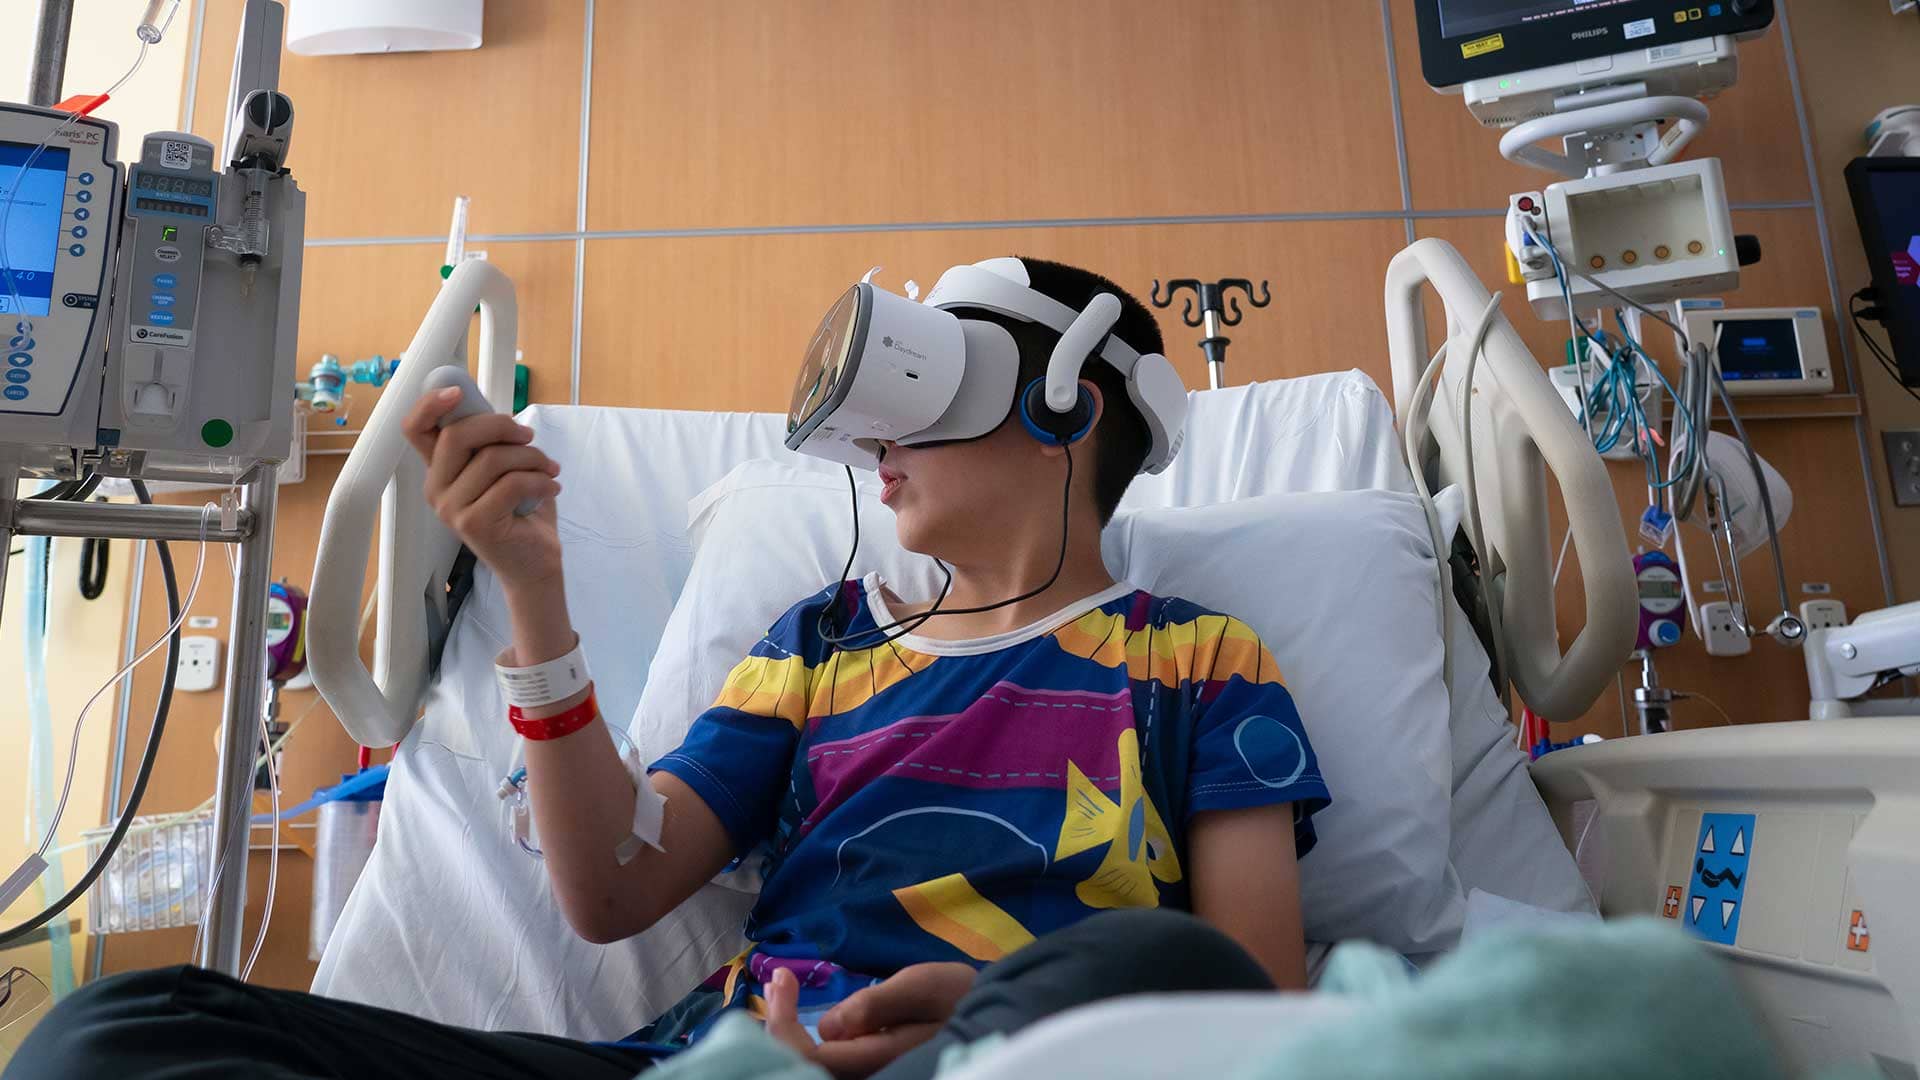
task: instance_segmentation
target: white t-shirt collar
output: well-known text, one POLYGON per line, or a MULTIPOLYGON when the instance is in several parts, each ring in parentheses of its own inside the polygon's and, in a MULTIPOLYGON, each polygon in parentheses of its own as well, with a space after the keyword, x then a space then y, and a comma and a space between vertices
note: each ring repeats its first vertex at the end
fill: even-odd
MULTIPOLYGON (((938 656, 966 656, 986 654, 1015 646, 1040 637, 1112 601, 1133 594, 1137 589, 1130 584, 1119 582, 1104 590, 1068 604, 1057 611, 1022 627, 988 637, 960 640, 933 639, 910 633, 894 638, 900 644, 919 653, 938 656)), ((884 579, 877 571, 861 579, 866 602, 877 626, 886 626, 896 622, 884 598, 884 579)))

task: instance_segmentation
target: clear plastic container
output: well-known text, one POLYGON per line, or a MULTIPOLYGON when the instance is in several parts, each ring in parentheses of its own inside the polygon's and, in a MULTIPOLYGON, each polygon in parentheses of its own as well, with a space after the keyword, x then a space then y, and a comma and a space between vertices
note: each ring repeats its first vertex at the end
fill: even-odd
MULTIPOLYGON (((169 815, 135 818, 124 840, 89 893, 89 932, 103 934, 197 926, 203 910, 213 843, 213 820, 210 810, 185 818, 169 815)), ((96 859, 113 830, 109 826, 83 832, 89 859, 96 859)))

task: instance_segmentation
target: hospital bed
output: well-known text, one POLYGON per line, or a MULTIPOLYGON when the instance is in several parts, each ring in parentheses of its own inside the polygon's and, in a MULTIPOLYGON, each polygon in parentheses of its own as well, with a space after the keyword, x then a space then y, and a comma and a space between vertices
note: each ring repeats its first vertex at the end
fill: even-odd
MULTIPOLYGON (((486 263, 456 269, 342 472, 323 527, 308 634, 316 678, 336 712, 363 743, 398 742, 375 850, 322 956, 315 991, 472 1026, 616 1039, 669 1006, 736 953, 755 884, 749 874, 724 875, 646 934, 609 947, 574 936, 550 898, 541 865, 515 844, 497 789, 517 758, 490 669, 508 634, 502 593, 483 565, 446 587, 459 552, 419 500, 420 475, 397 427, 433 357, 449 357, 477 301, 483 310, 478 379, 490 398, 503 401, 514 346, 512 286, 486 263), (370 671, 362 662, 356 625, 378 514, 379 632, 370 671)), ((1757 813, 1748 914, 1728 944, 1785 1045, 1801 1060, 1911 1062, 1920 1001, 1920 941, 1894 921, 1874 924, 1871 952, 1843 957, 1845 912, 1778 878, 1793 867, 1787 836, 1878 911, 1911 910, 1920 882, 1911 842, 1920 741, 1893 722, 1794 731, 1693 733, 1563 752, 1530 770, 1489 672, 1493 664, 1443 572, 1450 543, 1424 546, 1442 601, 1412 655, 1369 655, 1367 693, 1390 699, 1400 681, 1430 680, 1442 696, 1415 736, 1439 741, 1442 800, 1426 852, 1402 837, 1377 839, 1384 861, 1436 858, 1415 931, 1393 944, 1418 961, 1455 945, 1476 891, 1552 912, 1667 913, 1668 879, 1685 883, 1703 814, 1757 813), (1831 914, 1836 949, 1809 950, 1810 944, 1831 914)), ((1136 483, 1122 514, 1247 505, 1278 497, 1472 488, 1481 514, 1450 490, 1426 500, 1433 538, 1466 530, 1497 583, 1499 665, 1530 703, 1577 715, 1626 654, 1617 640, 1633 599, 1606 560, 1625 564, 1625 542, 1604 470, 1569 449, 1577 428, 1456 251, 1434 240, 1403 253, 1388 276, 1396 408, 1362 372, 1336 373, 1194 394, 1187 445, 1168 473, 1136 483), (1585 631, 1561 654, 1548 575, 1543 457, 1566 495, 1589 588, 1585 631), (1419 304, 1425 284, 1441 293, 1454 354, 1430 364, 1419 304), (1490 329, 1479 361, 1467 351, 1483 324, 1490 329)), ((648 735, 649 658, 680 648, 688 627, 675 605, 700 574, 701 532, 742 471, 780 463, 783 508, 838 507, 834 521, 782 520, 782 534, 844 528, 845 488, 834 467, 787 454, 778 416, 536 406, 522 416, 557 461, 592 463, 593 484, 572 483, 558 503, 570 602, 606 716, 648 735), (807 499, 808 476, 835 501, 807 499)), ((1306 623, 1362 617, 1331 607, 1287 614, 1306 623)), ((1342 735, 1302 707, 1317 747, 1342 735)), ((1366 801, 1364 781, 1343 789, 1329 764, 1336 800, 1366 801)), ((1288 683, 1305 699, 1318 672, 1294 668, 1288 683)), ((1274 612, 1238 610, 1266 637, 1274 612)), ((1390 764, 1397 746, 1366 748, 1390 764)))

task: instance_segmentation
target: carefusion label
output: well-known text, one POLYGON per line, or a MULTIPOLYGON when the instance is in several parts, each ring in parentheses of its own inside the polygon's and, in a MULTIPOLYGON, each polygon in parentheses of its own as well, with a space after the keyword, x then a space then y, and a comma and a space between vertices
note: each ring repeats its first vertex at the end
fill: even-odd
POLYGON ((187 330, 180 330, 169 327, 141 324, 134 324, 129 326, 129 342, 132 343, 184 348, 190 345, 193 331, 187 330))
POLYGON ((1657 32, 1657 25, 1655 19, 1649 18, 1627 23, 1623 28, 1624 38, 1629 41, 1651 36, 1657 32))

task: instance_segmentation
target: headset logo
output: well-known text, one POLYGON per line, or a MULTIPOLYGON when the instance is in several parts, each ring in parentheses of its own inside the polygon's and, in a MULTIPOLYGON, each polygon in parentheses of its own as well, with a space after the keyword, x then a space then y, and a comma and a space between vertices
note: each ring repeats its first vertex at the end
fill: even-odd
POLYGON ((899 342, 889 335, 883 336, 882 343, 883 347, 900 352, 914 359, 923 361, 927 359, 926 355, 912 348, 903 342, 899 342))
POLYGON ((1920 236, 1914 236, 1907 251, 1896 251, 1893 255, 1893 259, 1896 281, 1901 285, 1920 286, 1920 236))

